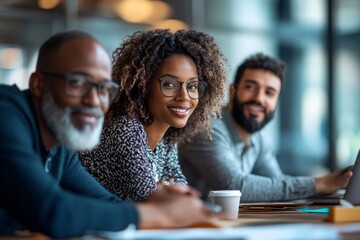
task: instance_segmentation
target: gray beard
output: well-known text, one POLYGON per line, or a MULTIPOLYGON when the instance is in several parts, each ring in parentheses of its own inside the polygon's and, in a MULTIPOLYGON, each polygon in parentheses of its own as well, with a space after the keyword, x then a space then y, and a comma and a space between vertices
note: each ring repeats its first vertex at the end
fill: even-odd
POLYGON ((62 109, 56 104, 54 98, 50 92, 51 91, 46 91, 42 100, 42 104, 41 108, 44 119, 46 124, 53 132, 59 142, 68 148, 75 150, 88 150, 92 149, 98 145, 100 140, 100 137, 104 120, 104 115, 99 109, 95 108, 89 108, 85 107, 80 109, 71 108, 67 107, 62 109), (82 129, 76 128, 71 121, 71 114, 78 111, 96 114, 100 116, 99 120, 95 126, 92 126, 88 124, 85 124, 82 129))

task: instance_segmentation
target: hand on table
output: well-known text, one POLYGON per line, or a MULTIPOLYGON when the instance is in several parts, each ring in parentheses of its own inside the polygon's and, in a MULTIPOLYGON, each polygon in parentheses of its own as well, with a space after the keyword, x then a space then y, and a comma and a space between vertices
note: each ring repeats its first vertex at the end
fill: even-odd
POLYGON ((171 228, 188 227, 194 225, 216 225, 219 220, 217 216, 221 216, 205 207, 202 201, 194 194, 194 190, 188 187, 181 185, 177 185, 154 192, 145 202, 139 203, 136 206, 139 212, 140 218, 140 223, 139 227, 143 229, 154 228, 171 228), (184 194, 184 186, 190 194, 184 194), (176 189, 172 188, 176 186, 176 189))
POLYGON ((166 181, 161 181, 157 182, 157 186, 159 190, 160 191, 164 190, 164 189, 171 192, 184 194, 186 195, 190 195, 195 197, 199 197, 199 192, 192 188, 188 186, 181 184, 175 183, 175 182, 174 178, 170 178, 166 181))
POLYGON ((169 178, 169 179, 165 181, 163 180, 158 181, 157 183, 157 187, 160 189, 165 188, 174 184, 176 184, 175 181, 175 179, 173 178, 169 178))

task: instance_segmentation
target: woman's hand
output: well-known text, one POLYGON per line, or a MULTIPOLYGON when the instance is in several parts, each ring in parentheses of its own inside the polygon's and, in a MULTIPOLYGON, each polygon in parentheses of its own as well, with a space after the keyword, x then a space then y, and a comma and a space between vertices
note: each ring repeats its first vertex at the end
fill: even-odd
POLYGON ((169 178, 167 181, 161 180, 158 183, 157 181, 158 190, 161 191, 161 190, 165 190, 169 192, 178 193, 195 197, 199 197, 200 196, 199 192, 195 190, 195 189, 183 184, 181 184, 175 183, 175 182, 174 178, 169 178))
POLYGON ((165 188, 174 184, 175 184, 175 180, 174 178, 170 178, 167 180, 161 180, 157 182, 157 186, 159 190, 160 189, 165 188))

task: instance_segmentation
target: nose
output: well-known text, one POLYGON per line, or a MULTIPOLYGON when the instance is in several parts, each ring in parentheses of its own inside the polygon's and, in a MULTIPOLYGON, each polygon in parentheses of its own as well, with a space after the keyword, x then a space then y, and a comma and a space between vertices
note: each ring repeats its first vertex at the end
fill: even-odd
POLYGON ((254 92, 253 99, 254 100, 262 104, 263 105, 264 105, 265 97, 265 92, 260 90, 256 90, 258 91, 254 92))
POLYGON ((175 100, 180 100, 178 101, 182 100, 185 101, 189 101, 190 99, 189 95, 187 91, 187 87, 186 83, 183 83, 181 86, 181 87, 178 93, 175 97, 175 100))
POLYGON ((83 101, 87 106, 92 107, 98 107, 102 105, 103 104, 100 98, 97 87, 95 85, 91 87, 84 96, 83 99, 83 101))

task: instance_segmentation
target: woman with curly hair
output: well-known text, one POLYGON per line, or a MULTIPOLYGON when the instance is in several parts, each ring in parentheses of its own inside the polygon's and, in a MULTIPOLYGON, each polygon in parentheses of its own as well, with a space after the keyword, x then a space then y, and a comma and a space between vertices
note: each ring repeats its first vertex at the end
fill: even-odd
POLYGON ((100 145, 92 151, 80 152, 79 156, 86 169, 102 184, 112 192, 124 199, 139 201, 148 197, 153 191, 169 182, 187 184, 178 162, 177 144, 188 140, 201 131, 205 131, 210 135, 211 128, 210 121, 211 115, 219 115, 223 101, 226 77, 225 61, 219 48, 212 37, 205 33, 192 30, 182 30, 172 33, 168 30, 154 30, 143 32, 136 32, 124 40, 120 47, 113 52, 113 71, 112 78, 120 87, 118 96, 112 104, 106 117, 106 123, 102 135, 100 145))

